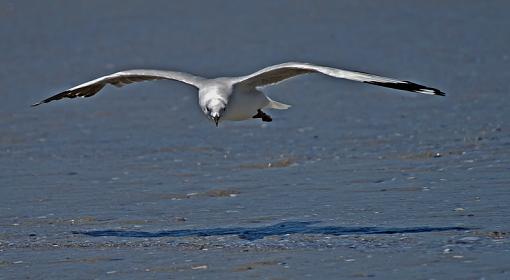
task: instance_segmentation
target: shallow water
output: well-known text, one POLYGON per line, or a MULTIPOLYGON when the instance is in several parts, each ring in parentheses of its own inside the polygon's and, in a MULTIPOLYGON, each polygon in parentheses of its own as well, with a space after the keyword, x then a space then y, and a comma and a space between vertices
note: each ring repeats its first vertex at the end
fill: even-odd
POLYGON ((274 2, 247 3, 194 1, 177 5, 158 0, 147 6, 137 1, 24 3, 3 1, 0 5, 0 43, 0 78, 2 101, 0 110, 0 279, 24 278, 202 278, 348 278, 352 277, 401 278, 508 278, 510 150, 508 45, 510 41, 506 1, 423 2, 382 1, 274 2), (222 123, 218 129, 200 114, 193 88, 171 82, 142 83, 121 88, 105 88, 101 94, 85 100, 67 100, 33 108, 28 105, 90 78, 127 68, 181 69, 209 77, 247 74, 264 66, 290 60, 312 62, 402 78, 442 89, 447 97, 417 96, 383 88, 314 76, 300 77, 266 90, 273 99, 294 105, 287 111, 272 111, 273 123, 256 122, 222 123))

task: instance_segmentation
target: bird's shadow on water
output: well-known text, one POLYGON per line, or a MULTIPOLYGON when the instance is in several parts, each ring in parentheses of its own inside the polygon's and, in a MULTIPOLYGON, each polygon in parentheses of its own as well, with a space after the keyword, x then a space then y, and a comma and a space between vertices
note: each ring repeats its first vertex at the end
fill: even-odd
POLYGON ((253 240, 261 239, 267 236, 274 236, 290 234, 320 234, 338 236, 344 235, 365 234, 393 234, 416 233, 471 230, 470 228, 462 227, 405 227, 401 228, 391 227, 349 227, 327 226, 310 226, 321 222, 317 221, 307 221, 305 222, 296 221, 292 222, 284 222, 268 226, 254 227, 209 228, 203 229, 170 230, 153 232, 124 230, 103 230, 81 231, 73 231, 73 234, 82 234, 96 237, 103 236, 122 237, 145 238, 170 237, 183 237, 196 236, 200 237, 209 236, 237 235, 240 239, 253 240))

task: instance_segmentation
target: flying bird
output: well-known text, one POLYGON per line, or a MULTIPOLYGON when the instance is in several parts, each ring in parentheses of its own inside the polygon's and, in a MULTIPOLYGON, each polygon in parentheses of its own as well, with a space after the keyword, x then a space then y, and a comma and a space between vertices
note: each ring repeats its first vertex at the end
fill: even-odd
POLYGON ((210 79, 182 72, 159 70, 149 70, 143 69, 122 71, 98 78, 74 87, 32 105, 35 106, 64 98, 89 97, 97 93, 108 84, 120 87, 131 83, 152 80, 174 80, 182 82, 197 88, 199 97, 199 105, 205 115, 217 125, 222 121, 237 121, 260 118, 263 122, 269 122, 273 120, 263 109, 287 109, 291 106, 273 100, 261 91, 262 87, 272 85, 282 81, 302 74, 315 73, 321 73, 332 77, 345 79, 401 90, 424 94, 445 96, 443 92, 437 89, 410 82, 375 75, 366 73, 296 62, 289 62, 267 67, 249 75, 237 77, 222 77, 210 79))

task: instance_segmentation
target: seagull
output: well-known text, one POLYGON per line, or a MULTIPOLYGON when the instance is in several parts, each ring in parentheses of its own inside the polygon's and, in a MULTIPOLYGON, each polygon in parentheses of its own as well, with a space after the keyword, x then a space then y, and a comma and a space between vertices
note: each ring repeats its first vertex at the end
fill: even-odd
POLYGON ((35 106, 64 98, 89 97, 94 95, 108 84, 120 87, 131 83, 152 80, 176 80, 192 86, 198 89, 199 105, 205 115, 218 126, 221 121, 240 121, 250 119, 260 119, 265 122, 271 122, 273 118, 261 110, 266 109, 277 109, 281 110, 288 109, 290 105, 275 101, 261 91, 262 87, 269 86, 302 74, 318 73, 334 77, 376 85, 394 89, 424 94, 444 96, 444 92, 439 90, 411 82, 394 79, 361 72, 345 70, 306 63, 288 62, 267 67, 246 76, 234 77, 222 77, 209 79, 187 73, 174 71, 141 69, 122 71, 107 75, 71 88, 32 105, 35 106))

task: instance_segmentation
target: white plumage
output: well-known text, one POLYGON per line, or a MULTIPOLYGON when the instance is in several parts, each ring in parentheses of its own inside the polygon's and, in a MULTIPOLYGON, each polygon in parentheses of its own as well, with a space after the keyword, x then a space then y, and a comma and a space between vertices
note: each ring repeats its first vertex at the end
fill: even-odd
POLYGON ((390 88, 432 95, 444 95, 443 91, 414 83, 365 73, 315 65, 306 63, 289 62, 268 67, 246 76, 236 77, 225 77, 209 79, 182 72, 158 70, 128 70, 101 77, 74 87, 32 105, 35 106, 64 98, 89 97, 96 94, 108 83, 119 87, 130 83, 151 80, 160 80, 164 79, 180 81, 198 88, 199 98, 199 104, 205 114, 217 124, 221 120, 244 120, 254 118, 260 118, 264 121, 271 121, 270 117, 260 110, 265 108, 280 109, 286 109, 290 106, 272 100, 265 95, 259 88, 277 83, 301 74, 314 73, 320 73, 333 77, 362 82, 390 88))

